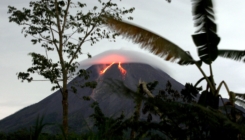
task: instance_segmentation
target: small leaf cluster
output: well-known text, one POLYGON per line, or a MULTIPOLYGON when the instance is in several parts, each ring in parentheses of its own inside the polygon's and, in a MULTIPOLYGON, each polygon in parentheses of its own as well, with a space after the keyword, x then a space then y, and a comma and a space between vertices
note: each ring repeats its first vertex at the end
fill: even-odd
MULTIPOLYGON (((79 77, 80 77, 80 78, 73 81, 70 83, 72 84, 71 89, 73 93, 77 93, 77 89, 78 87, 82 88, 86 88, 86 87, 94 89, 95 87, 96 89, 97 83, 98 82, 91 80, 89 80, 91 72, 91 71, 86 70, 84 69, 80 69, 77 73, 76 75, 79 77), (85 83, 83 84, 80 83, 85 83)), ((83 97, 83 99, 88 100, 88 98, 87 97, 83 97)))
POLYGON ((196 100, 196 98, 199 93, 202 89, 201 87, 199 88, 194 87, 191 83, 186 83, 185 86, 185 88, 181 90, 181 94, 183 95, 183 99, 187 101, 187 102, 191 102, 195 100, 196 100))
POLYGON ((121 139, 122 139, 124 127, 125 127, 124 121, 125 123, 125 116, 122 114, 118 117, 114 119, 111 117, 106 117, 101 110, 98 103, 96 102, 94 102, 91 106, 94 110, 94 115, 93 113, 90 117, 94 119, 94 125, 97 129, 99 133, 98 134, 100 135, 101 139, 109 139, 116 138, 120 140, 121 139))

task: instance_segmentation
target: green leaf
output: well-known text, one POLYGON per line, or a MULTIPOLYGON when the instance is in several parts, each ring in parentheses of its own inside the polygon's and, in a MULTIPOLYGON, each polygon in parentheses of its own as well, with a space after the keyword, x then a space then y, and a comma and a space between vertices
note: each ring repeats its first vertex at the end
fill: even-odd
POLYGON ((220 39, 217 35, 216 33, 217 29, 215 22, 214 24, 215 17, 214 19, 214 14, 212 0, 192 0, 193 10, 193 14, 195 23, 194 25, 198 28, 196 32, 197 34, 192 35, 193 40, 198 50, 198 54, 201 60, 207 64, 211 64, 217 58, 218 54, 218 47, 217 47, 220 41, 220 39))
POLYGON ((111 29, 115 31, 120 34, 127 39, 131 40, 135 43, 140 45, 142 47, 141 48, 149 50, 152 53, 160 57, 165 59, 166 61, 175 62, 177 61, 178 64, 183 65, 194 64, 195 62, 190 55, 185 51, 181 49, 181 48, 170 41, 148 30, 132 24, 125 22, 116 20, 112 18, 107 17, 106 19, 107 24, 106 25, 111 29))
POLYGON ((92 58, 92 57, 89 53, 87 54, 88 58, 92 58))
POLYGON ((245 51, 243 50, 225 50, 221 49, 223 50, 218 50, 218 56, 220 56, 226 58, 232 59, 236 61, 241 61, 243 58, 243 62, 245 62, 244 55, 245 57, 245 51))
POLYGON ((194 35, 192 35, 193 40, 196 46, 197 46, 198 54, 201 60, 207 64, 210 64, 217 58, 218 54, 218 49, 217 47, 219 43, 220 39, 215 33, 211 32, 207 33, 202 33, 194 35))

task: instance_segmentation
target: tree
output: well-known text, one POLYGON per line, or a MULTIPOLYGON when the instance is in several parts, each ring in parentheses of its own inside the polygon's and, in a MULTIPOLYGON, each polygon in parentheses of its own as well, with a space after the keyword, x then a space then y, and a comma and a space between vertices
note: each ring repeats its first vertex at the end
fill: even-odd
MULTIPOLYGON (((221 111, 219 111, 204 107, 196 103, 193 97, 196 97, 199 89, 195 89, 191 84, 186 84, 184 89, 182 89, 180 95, 177 90, 173 90, 170 82, 167 83, 165 90, 154 96, 148 89, 146 83, 142 82, 144 92, 147 93, 148 97, 145 101, 145 105, 143 109, 144 113, 148 112, 154 114, 158 114, 161 120, 157 125, 148 125, 144 131, 148 131, 151 129, 159 130, 160 132, 169 137, 169 139, 229 139, 242 139, 244 136, 244 125, 242 119, 244 119, 242 116, 236 121, 231 120, 224 115, 221 111), (161 113, 156 113, 156 111, 159 112, 161 113)), ((232 114, 232 111, 228 112, 232 114)), ((143 129, 144 124, 141 128, 143 129)))
POLYGON ((215 102, 214 104, 210 104, 206 102, 202 104, 213 107, 217 109, 219 100, 219 91, 222 85, 225 85, 227 91, 230 98, 230 102, 233 104, 235 100, 235 95, 239 95, 231 92, 225 82, 223 81, 219 84, 217 88, 214 79, 213 80, 212 64, 218 56, 222 56, 222 54, 228 56, 231 52, 233 57, 237 59, 244 55, 244 50, 241 55, 241 53, 232 53, 235 51, 223 50, 219 50, 218 45, 221 38, 216 34, 217 26, 214 22, 215 20, 213 8, 212 0, 192 0, 192 4, 193 8, 192 11, 194 18, 195 24, 194 24, 197 28, 196 33, 192 37, 194 42, 197 47, 198 53, 200 60, 196 61, 192 57, 189 53, 185 51, 175 44, 165 38, 158 35, 152 32, 142 28, 136 25, 131 24, 127 22, 119 21, 111 17, 107 17, 107 26, 111 29, 118 32, 126 38, 131 40, 135 43, 140 45, 142 49, 150 50, 150 52, 158 56, 163 58, 167 61, 176 62, 181 65, 196 65, 198 69, 199 69, 203 76, 194 86, 196 88, 201 81, 206 80, 207 84, 207 89, 202 93, 209 96, 201 96, 207 100, 214 100, 215 102), (201 67, 203 62, 210 66, 210 76, 207 76, 201 67), (212 96, 208 95, 212 94, 212 96))
MULTIPOLYGON (((29 54, 32 58, 32 67, 28 68, 26 72, 18 72, 18 78, 22 80, 30 82, 34 80, 31 74, 37 73, 45 78, 53 84, 52 90, 60 89, 62 97, 63 117, 63 127, 66 135, 68 132, 68 90, 67 84, 69 79, 76 74, 75 71, 79 64, 75 61, 82 54, 82 46, 87 43, 94 44, 103 39, 114 40, 118 34, 110 32, 103 28, 104 16, 110 16, 120 21, 123 16, 133 12, 135 8, 125 9, 126 8, 120 9, 116 3, 112 3, 111 0, 107 2, 98 1, 99 7, 94 6, 92 10, 85 11, 86 4, 79 2, 75 3, 70 0, 39 0, 30 2, 30 9, 26 8, 19 10, 12 6, 9 6, 8 14, 10 14, 9 21, 17 24, 23 27, 22 32, 26 38, 29 34, 33 39, 30 41, 34 44, 41 44, 45 51, 45 55, 33 52, 29 54), (58 57, 58 61, 54 62, 48 55, 51 50, 57 52, 58 57), (76 13, 75 10, 79 10, 76 13), (62 85, 59 84, 60 81, 62 85)), ((84 70, 80 70, 77 74, 86 78, 87 74, 84 70)), ((132 16, 127 18, 132 19, 132 16)), ((90 54, 86 54, 90 57, 90 54)))
MULTIPOLYGON (((158 139, 156 140, 165 139, 174 139, 178 140, 189 139, 200 139, 205 140, 222 139, 226 140, 235 139, 239 140, 245 137, 244 121, 244 117, 238 118, 236 115, 231 117, 237 118, 237 121, 230 120, 222 111, 218 111, 211 108, 204 107, 196 103, 196 97, 199 92, 199 89, 194 88, 194 86, 188 83, 184 87, 179 94, 179 91, 174 89, 169 81, 166 84, 165 89, 155 89, 157 82, 147 83, 143 81, 139 81, 138 90, 134 91, 127 87, 122 81, 116 80, 111 80, 106 82, 109 86, 118 91, 126 97, 135 100, 135 111, 130 118, 124 118, 120 116, 121 119, 116 118, 114 121, 109 118, 110 122, 115 122, 116 124, 109 127, 104 124, 108 118, 96 106, 95 112, 92 116, 97 124, 102 124, 102 126, 94 125, 100 128, 110 128, 103 132, 106 139, 110 139, 111 136, 121 134, 117 133, 124 131, 124 137, 128 137, 128 139, 158 139), (138 114, 144 114, 145 117, 138 119, 138 114), (159 91, 157 95, 157 91, 159 91)), ((228 112, 232 114, 232 109, 228 112)))

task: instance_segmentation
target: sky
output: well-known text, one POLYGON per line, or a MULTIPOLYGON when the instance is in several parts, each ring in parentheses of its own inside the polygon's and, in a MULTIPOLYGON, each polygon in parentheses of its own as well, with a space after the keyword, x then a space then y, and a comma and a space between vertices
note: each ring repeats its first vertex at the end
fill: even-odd
MULTIPOLYGON (((44 53, 43 49, 37 45, 32 45, 30 37, 25 38, 21 32, 21 27, 13 23, 9 23, 7 11, 8 10, 7 6, 9 5, 17 7, 18 9, 29 6, 29 0, 0 0, 0 68, 1 74, 0 79, 0 120, 27 106, 38 102, 53 93, 51 90, 52 85, 48 82, 39 82, 23 83, 17 79, 16 73, 24 71, 31 66, 31 57, 27 55, 30 52, 44 53)), ((139 25, 164 37, 178 45, 184 50, 190 52, 194 59, 198 60, 197 50, 192 40, 191 36, 195 31, 192 18, 191 7, 191 0, 174 0, 170 3, 164 0, 112 0, 125 8, 135 7, 135 10, 133 14, 134 20, 129 22, 139 25)), ((218 49, 233 49, 244 50, 245 41, 244 36, 245 38, 245 19, 243 15, 245 15, 245 8, 244 10, 245 1, 239 0, 212 0, 214 1, 216 21, 218 28, 218 35, 222 38, 218 49)), ((112 50, 121 51, 119 50, 134 51, 143 53, 148 63, 155 62, 159 63, 159 67, 163 68, 170 75, 179 82, 183 84, 187 82, 194 83, 203 76, 195 66, 180 66, 176 63, 166 62, 162 59, 151 54, 145 50, 141 50, 139 46, 128 40, 124 40, 120 36, 115 43, 103 41, 92 46, 87 45, 82 48, 84 53, 89 52, 93 57, 105 51, 112 50)), ((235 61, 223 58, 217 58, 213 65, 213 73, 216 84, 218 84, 224 80, 227 84, 230 90, 241 93, 245 93, 245 76, 244 72, 245 68, 245 64, 241 62, 235 62, 235 61)), ((229 97, 223 86, 220 93, 224 97, 229 97)), ((87 56, 80 56, 78 61, 86 62, 87 56)), ((87 5, 93 6, 96 2, 96 0, 91 0, 87 5)), ((203 68, 207 75, 209 75, 208 67, 204 65, 203 68)), ((55 58, 56 54, 48 54, 55 58)))

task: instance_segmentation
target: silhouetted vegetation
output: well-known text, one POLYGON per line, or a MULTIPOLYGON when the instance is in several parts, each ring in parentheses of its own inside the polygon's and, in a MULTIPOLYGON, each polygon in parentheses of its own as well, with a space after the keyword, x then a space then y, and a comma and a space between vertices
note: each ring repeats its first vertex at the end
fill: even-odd
MULTIPOLYGON (((102 24, 106 18, 107 26, 116 31, 125 37, 131 39, 135 43, 140 44, 142 48, 149 49, 152 53, 161 57, 168 61, 176 62, 181 65, 196 65, 203 75, 201 79, 197 81, 195 85, 187 83, 184 89, 180 91, 173 89, 171 83, 168 81, 165 89, 159 90, 158 94, 154 95, 152 91, 159 82, 146 83, 140 80, 137 91, 133 91, 118 81, 109 85, 113 86, 135 102, 135 111, 131 117, 126 118, 123 113, 117 117, 113 117, 105 116, 101 110, 97 101, 90 106, 94 109, 94 113, 90 116, 94 121, 94 126, 86 132, 81 134, 73 133, 68 133, 68 123, 64 122, 62 127, 60 127, 61 133, 56 135, 46 133, 42 133, 42 129, 49 124, 43 124, 43 118, 38 117, 35 125, 30 130, 24 129, 8 134, 1 133, 0 138, 8 140, 23 139, 72 139, 103 140, 116 140, 132 139, 137 140, 141 139, 164 140, 197 140, 214 140, 218 139, 227 140, 238 140, 245 139, 245 125, 243 113, 235 107, 235 96, 243 98, 244 95, 231 92, 223 80, 217 87, 213 77, 212 64, 219 55, 240 60, 244 54, 237 52, 217 49, 220 39, 216 33, 216 27, 214 15, 213 5, 211 0, 192 0, 193 4, 193 13, 195 25, 198 29, 192 37, 197 49, 200 60, 194 60, 190 54, 168 40, 140 27, 120 21, 120 16, 114 17, 105 13, 98 23, 102 24), (222 107, 219 106, 220 97, 219 92, 222 85, 225 85, 227 91, 229 96, 229 102, 223 103, 222 107), (209 65, 211 75, 207 76, 201 67, 203 63, 209 65), (205 79, 208 86, 202 91, 201 87, 196 86, 205 79), (140 115, 147 115, 146 119, 142 119, 140 115), (198 97, 200 91, 202 94, 198 97)), ((61 68, 57 69, 58 63, 51 63, 47 57, 35 53, 31 53, 34 67, 29 68, 27 73, 19 73, 19 78, 30 81, 29 73, 40 72, 42 76, 49 79, 51 83, 58 83, 58 79, 62 73, 66 80, 63 88, 58 87, 61 89, 63 98, 67 96, 67 89, 64 88, 67 83, 67 74, 74 72, 77 63, 68 63, 67 67, 64 60, 60 61, 61 68), (38 66, 44 66, 48 67, 49 71, 44 71, 45 68, 38 66)), ((24 10, 25 14, 18 11, 13 7, 9 7, 10 13, 14 13, 10 20, 20 25, 25 24, 30 14, 28 10, 24 10)), ((73 44, 68 44, 68 50, 60 50, 67 53, 70 58, 76 58, 80 51, 81 44, 78 48, 71 49, 73 44)), ((63 1, 55 1, 56 9, 50 5, 53 10, 59 11, 64 5, 63 1)), ((49 16, 59 19, 68 13, 61 11, 49 16)), ((49 29, 44 28, 38 29, 35 28, 34 33, 39 32, 41 33, 49 29)), ((40 40, 31 40, 35 45, 40 40)), ((97 40, 92 39, 90 43, 94 44, 97 40)), ((47 50, 52 50, 49 46, 44 46, 47 50)), ((90 20, 97 23, 98 18, 90 20)), ((27 34, 33 35, 33 32, 26 31, 27 34)), ((55 44, 58 42, 54 40, 50 42, 55 44)), ((63 116, 67 122, 67 114, 63 116)), ((64 112, 67 112, 67 106, 65 106, 64 112)), ((109 0, 108 7, 112 6, 109 0)), ((39 5, 39 3, 31 3, 34 5, 39 5)), ((51 37, 44 37, 45 40, 51 37)), ((63 35, 63 31, 58 34, 63 35)), ((79 75, 83 75, 82 70, 79 75)), ((44 10, 50 10, 49 7, 44 10)), ((50 28, 51 33, 54 30, 50 28)), ((75 21, 71 17, 71 21, 75 21)), ((69 25, 76 27, 76 25, 69 25)), ((62 36, 61 38, 67 38, 62 36)))
MULTIPOLYGON (((147 119, 135 119, 139 113, 134 113, 132 117, 126 118, 123 113, 117 117, 109 117, 104 115, 100 108, 98 103, 94 102, 91 106, 94 110, 94 112, 90 117, 94 119, 94 126, 86 132, 80 134, 76 133, 69 133, 66 139, 96 140, 121 140, 132 139, 136 140, 140 139, 165 140, 169 140, 173 139, 178 140, 190 139, 207 140, 214 140, 218 139, 227 140, 239 140, 245 137, 244 121, 244 117, 241 115, 239 119, 232 120, 227 117, 226 113, 202 106, 196 102, 197 98, 198 89, 196 89, 190 84, 186 84, 185 88, 180 93, 176 90, 173 89, 171 83, 167 82, 165 89, 159 90, 158 94, 152 97, 149 97, 144 88, 144 84, 146 85, 147 89, 153 90, 157 83, 156 81, 152 83, 140 83, 138 92, 133 93, 133 97, 136 99, 140 98, 143 104, 140 110, 140 114, 148 115, 147 119), (132 129, 134 133, 132 134, 132 129)), ((42 124, 43 117, 38 117, 34 126, 29 132, 27 128, 8 134, 0 133, 0 139, 12 140, 23 139, 41 140, 43 139, 47 140, 51 139, 56 140, 64 138, 63 133, 55 134, 41 133, 42 129, 47 124, 42 124)), ((238 115, 236 111, 230 110, 228 115, 234 116, 238 115)), ((124 85, 123 89, 128 89, 124 85)))

